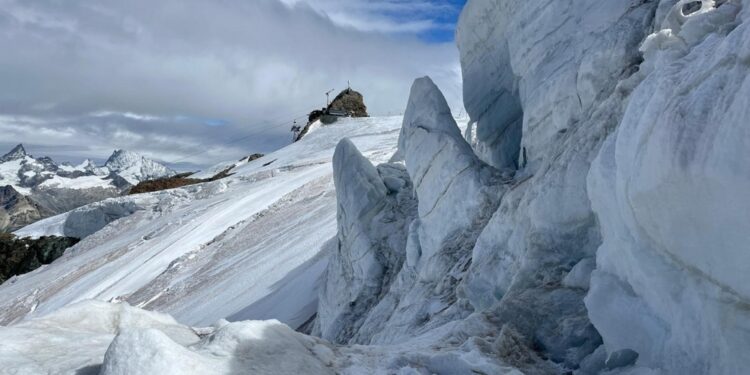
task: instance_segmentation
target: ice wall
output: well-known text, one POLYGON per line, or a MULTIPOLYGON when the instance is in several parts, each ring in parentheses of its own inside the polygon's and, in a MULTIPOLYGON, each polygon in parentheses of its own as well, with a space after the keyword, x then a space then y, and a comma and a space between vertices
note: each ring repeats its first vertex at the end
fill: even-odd
POLYGON ((748 2, 730 1, 718 5, 712 1, 677 3, 667 14, 661 28, 644 42, 643 81, 630 97, 629 104, 616 133, 608 138, 592 168, 588 182, 589 194, 600 221, 604 241, 597 254, 597 266, 586 302, 592 320, 603 337, 608 350, 632 349, 639 353, 638 365, 660 369, 665 373, 737 374, 746 372, 750 361, 750 273, 750 170, 747 166, 750 159, 750 83, 747 79, 750 59, 750 30, 746 23, 748 2))
MULTIPOLYGON (((395 159, 404 162, 419 207, 401 250, 407 258, 394 281, 371 310, 362 311, 360 328, 336 337, 344 342, 388 344, 448 327, 462 334, 453 346, 503 333, 539 357, 525 362, 499 349, 495 356, 528 372, 627 373, 740 373, 748 364, 748 277, 749 209, 748 140, 747 43, 741 1, 543 1, 471 0, 462 13, 457 36, 463 69, 465 105, 473 123, 462 142, 438 90, 428 79, 418 79, 413 86, 395 159)), ((363 249, 342 242, 338 252, 363 253, 363 249)), ((357 225, 357 215, 346 215, 347 226, 357 225)), ((329 268, 329 281, 341 276, 329 268)), ((357 209, 339 206, 344 212, 357 209)))

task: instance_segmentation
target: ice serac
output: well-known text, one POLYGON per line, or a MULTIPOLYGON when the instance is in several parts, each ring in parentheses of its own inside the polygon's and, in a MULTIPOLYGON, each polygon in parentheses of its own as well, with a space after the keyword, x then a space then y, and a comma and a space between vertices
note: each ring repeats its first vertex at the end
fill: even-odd
POLYGON ((488 213, 499 199, 499 173, 481 161, 461 134, 443 95, 428 76, 415 80, 412 87, 399 140, 399 152, 403 157, 419 202, 419 223, 416 227, 421 251, 420 257, 428 261, 437 254, 445 242, 473 224, 479 217, 488 213))
POLYGON ((328 279, 321 292, 322 297, 319 304, 319 317, 315 329, 323 338, 342 343, 348 342, 362 325, 367 313, 388 290, 405 259, 404 247, 409 223, 414 216, 415 206, 412 202, 411 183, 403 167, 397 164, 385 164, 376 168, 361 154, 350 140, 342 139, 336 148, 333 158, 334 180, 336 188, 338 233, 336 251, 332 254, 328 269, 328 279))
POLYGON ((584 114, 593 104, 605 98, 612 85, 638 57, 637 46, 648 31, 656 4, 652 1, 602 1, 588 0, 562 3, 550 0, 529 2, 494 0, 473 0, 468 3, 462 13, 457 32, 457 41, 460 51, 464 85, 464 103, 472 121, 476 123, 477 152, 483 159, 500 168, 520 166, 549 154, 547 148, 558 141, 560 136, 586 118, 584 114))
POLYGON ((600 239, 597 224, 586 191, 587 171, 603 140, 618 124, 630 91, 638 82, 639 44, 649 34, 657 4, 653 2, 582 1, 578 2, 527 2, 474 0, 468 3, 460 19, 457 35, 464 77, 465 105, 476 127, 476 151, 485 160, 500 168, 513 167, 509 162, 500 163, 496 155, 518 155, 517 172, 499 207, 482 231, 473 249, 471 264, 463 290, 475 311, 491 313, 499 323, 511 327, 523 337, 527 337, 552 361, 574 369, 588 362, 601 339, 589 321, 583 301, 593 258, 600 239))
POLYGON ((657 369, 666 374, 702 373, 719 374, 746 373, 750 362, 750 277, 747 268, 750 261, 750 137, 748 122, 750 115, 750 33, 748 1, 692 2, 680 1, 669 10, 662 25, 643 44, 645 78, 632 94, 620 126, 607 140, 593 165, 588 181, 589 195, 602 227, 603 243, 597 253, 597 266, 586 302, 591 319, 601 334, 609 352, 626 349, 638 352, 638 365, 657 369))
POLYGON ((546 370, 550 368, 526 347, 527 340, 509 328, 498 337, 499 328, 482 315, 472 316, 471 306, 461 293, 461 286, 471 261, 471 249, 482 228, 494 211, 505 187, 498 171, 478 159, 469 145, 463 138, 442 94, 428 77, 414 81, 399 140, 399 157, 405 164, 394 162, 373 167, 346 139, 339 144, 334 160, 334 167, 339 211, 337 248, 330 260, 326 275, 326 287, 321 291, 317 321, 312 333, 341 344, 371 344, 401 353, 400 358, 387 365, 390 372, 410 368, 433 373, 500 373, 513 372, 502 359, 502 353, 513 353, 527 368, 531 362, 546 370), (440 342, 439 349, 432 347, 440 342))

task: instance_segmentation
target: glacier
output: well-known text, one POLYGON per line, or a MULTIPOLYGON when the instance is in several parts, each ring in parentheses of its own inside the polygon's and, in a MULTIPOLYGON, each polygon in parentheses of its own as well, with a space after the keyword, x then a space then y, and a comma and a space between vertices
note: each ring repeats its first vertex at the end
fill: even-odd
POLYGON ((750 117, 748 0, 584 0, 520 2, 507 0, 470 0, 461 14, 456 39, 460 51, 467 119, 455 119, 438 87, 427 76, 414 81, 404 117, 355 119, 316 128, 299 142, 237 168, 228 179, 167 191, 112 199, 36 223, 25 230, 31 235, 78 232, 86 238, 56 262, 0 285, 0 364, 21 373, 180 374, 300 373, 331 374, 743 374, 750 365, 750 195, 750 131, 746 120, 750 117))

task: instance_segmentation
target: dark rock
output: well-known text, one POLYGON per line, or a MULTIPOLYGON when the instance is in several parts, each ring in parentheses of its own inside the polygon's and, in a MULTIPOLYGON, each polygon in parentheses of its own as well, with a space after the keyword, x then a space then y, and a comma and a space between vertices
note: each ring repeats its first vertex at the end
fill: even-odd
POLYGON ((21 194, 10 185, 0 187, 0 231, 12 231, 20 228, 33 222, 53 215, 54 213, 30 198, 21 194))
POLYGON ((347 116, 354 117, 368 117, 367 109, 362 94, 350 88, 348 88, 339 93, 331 103, 328 108, 328 113, 335 112, 345 113, 347 116))
POLYGON ((311 123, 317 120, 322 116, 325 114, 325 108, 324 108, 320 110, 313 110, 308 116, 308 123, 311 123))
POLYGON ((313 110, 308 116, 308 123, 301 129, 297 128, 294 135, 293 141, 296 142, 303 138, 308 132, 311 125, 318 120, 325 124, 332 124, 340 117, 369 117, 362 93, 348 88, 338 94, 328 106, 319 110, 313 110))
MULTIPOLYGON (((191 172, 179 174, 172 177, 143 181, 139 183, 128 191, 128 195, 138 194, 172 189, 201 183, 214 181, 222 179, 232 175, 231 171, 233 170, 235 166, 230 166, 211 177, 206 179, 188 178, 195 173, 191 172)), ((256 153, 244 158, 240 160, 240 162, 244 161, 249 162, 263 157, 265 155, 256 153)))
POLYGON ((128 193, 129 195, 145 193, 165 190, 172 189, 195 184, 206 181, 202 179, 186 178, 184 173, 177 176, 153 180, 142 181, 130 189, 128 193))
POLYGON ((248 163, 252 161, 256 160, 263 157, 264 155, 265 154, 255 153, 254 153, 242 159, 240 159, 240 162, 244 162, 243 161, 248 163))
POLYGON ((106 179, 108 179, 112 181, 112 185, 113 185, 117 188, 122 190, 126 190, 132 186, 126 179, 122 177, 118 174, 114 172, 110 172, 106 179))
POLYGON ((0 234, 0 283, 15 275, 19 275, 32 271, 44 264, 49 264, 64 254, 65 250, 79 242, 77 238, 63 237, 42 237, 38 239, 29 239, 31 238, 18 239, 9 234, 0 234))
POLYGON ((44 170, 48 171, 55 172, 59 169, 59 167, 54 161, 54 160, 47 156, 43 156, 45 157, 37 158, 36 161, 40 163, 44 166, 44 170))

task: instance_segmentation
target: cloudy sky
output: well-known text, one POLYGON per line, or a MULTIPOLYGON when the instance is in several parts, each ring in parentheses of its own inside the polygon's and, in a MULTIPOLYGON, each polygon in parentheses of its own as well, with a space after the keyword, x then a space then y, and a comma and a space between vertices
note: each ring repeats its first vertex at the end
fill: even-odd
POLYGON ((289 143, 291 120, 325 104, 324 91, 345 89, 347 80, 362 93, 372 115, 397 114, 403 112, 412 79, 429 74, 443 90, 453 109, 461 108, 460 69, 453 37, 456 19, 465 0, 107 0, 103 1, 53 0, 0 0, 0 118, 0 155, 17 143, 24 143, 28 151, 37 156, 48 155, 57 160, 77 162, 88 157, 102 161, 117 147, 136 151, 183 169, 195 168, 257 152, 269 152, 289 143))

